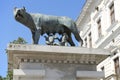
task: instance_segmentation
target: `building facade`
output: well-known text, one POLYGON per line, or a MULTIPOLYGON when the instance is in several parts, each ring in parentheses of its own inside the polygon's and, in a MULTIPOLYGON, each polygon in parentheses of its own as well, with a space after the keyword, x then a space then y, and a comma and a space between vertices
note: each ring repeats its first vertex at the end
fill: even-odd
POLYGON ((86 2, 81 13, 76 22, 77 25, 81 32, 80 33, 81 36, 84 42, 84 43, 83 47, 92 48, 99 48, 106 49, 111 53, 110 56, 103 61, 97 66, 97 70, 100 71, 104 71, 105 75, 105 76, 104 80, 120 80, 120 50, 119 52, 120 46, 120 7, 120 0, 90 0, 86 0, 86 2))

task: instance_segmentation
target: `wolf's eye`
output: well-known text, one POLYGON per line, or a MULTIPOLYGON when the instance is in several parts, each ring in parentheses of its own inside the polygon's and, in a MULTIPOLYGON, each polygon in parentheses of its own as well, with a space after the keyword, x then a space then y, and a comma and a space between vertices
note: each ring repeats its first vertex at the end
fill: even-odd
POLYGON ((20 12, 20 10, 17 11, 20 12))

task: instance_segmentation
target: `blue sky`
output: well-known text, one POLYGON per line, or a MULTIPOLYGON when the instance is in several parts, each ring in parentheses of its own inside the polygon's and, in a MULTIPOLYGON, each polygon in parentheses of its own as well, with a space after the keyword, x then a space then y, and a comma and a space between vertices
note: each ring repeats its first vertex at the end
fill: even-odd
MULTIPOLYGON (((24 6, 26 7, 27 12, 34 13, 39 13, 52 15, 61 16, 66 16, 72 18, 74 20, 76 20, 79 15, 82 8, 85 2, 85 0, 0 0, 0 31, 0 76, 1 76, 5 77, 7 72, 8 65, 7 64, 7 53, 6 55, 5 50, 7 47, 8 43, 12 41, 18 39, 16 38, 21 37, 25 39, 28 43, 29 44, 31 44, 32 41, 31 37, 31 33, 29 29, 23 25, 21 24, 16 21, 15 20, 13 15, 13 11, 14 7, 16 7, 20 8, 24 6)), ((43 40, 39 40, 41 41, 39 44, 45 44, 42 41, 43 40)))

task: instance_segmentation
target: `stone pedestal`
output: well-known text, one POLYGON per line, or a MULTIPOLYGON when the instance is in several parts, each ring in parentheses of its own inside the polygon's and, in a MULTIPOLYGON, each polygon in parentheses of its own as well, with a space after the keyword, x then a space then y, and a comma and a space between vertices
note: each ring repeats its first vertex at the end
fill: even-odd
POLYGON ((97 72, 96 69, 96 65, 106 58, 109 54, 110 53, 105 50, 101 49, 95 49, 76 47, 72 47, 54 46, 31 45, 13 44, 9 44, 7 49, 8 51, 8 57, 9 69, 13 70, 13 79, 16 80, 97 80, 104 77, 104 73, 102 72, 97 72))

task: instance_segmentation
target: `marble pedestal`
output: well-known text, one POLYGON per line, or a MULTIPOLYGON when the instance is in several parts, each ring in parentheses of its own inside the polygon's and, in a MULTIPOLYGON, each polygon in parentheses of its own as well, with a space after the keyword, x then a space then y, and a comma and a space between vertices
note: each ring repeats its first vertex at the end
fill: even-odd
POLYGON ((96 71, 96 65, 100 63, 103 60, 109 55, 109 52, 105 50, 101 49, 82 48, 80 47, 72 47, 54 46, 50 46, 32 45, 12 44, 9 44, 7 48, 8 52, 8 58, 9 70, 13 70, 13 80, 99 80, 100 78, 104 78, 104 72, 101 71, 101 72, 96 71))

